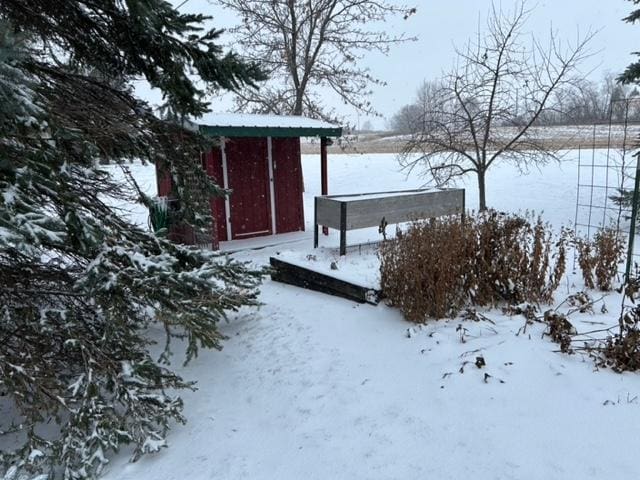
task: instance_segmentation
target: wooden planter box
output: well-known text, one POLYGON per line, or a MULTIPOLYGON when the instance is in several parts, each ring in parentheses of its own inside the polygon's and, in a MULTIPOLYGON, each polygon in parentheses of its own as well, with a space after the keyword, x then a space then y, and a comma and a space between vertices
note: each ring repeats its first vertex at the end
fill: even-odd
POLYGON ((341 195, 316 196, 314 208, 314 248, 318 246, 318 229, 320 225, 340 230, 340 255, 346 255, 346 232, 350 230, 404 222, 448 215, 463 214, 465 207, 465 189, 425 189, 414 190, 341 195))

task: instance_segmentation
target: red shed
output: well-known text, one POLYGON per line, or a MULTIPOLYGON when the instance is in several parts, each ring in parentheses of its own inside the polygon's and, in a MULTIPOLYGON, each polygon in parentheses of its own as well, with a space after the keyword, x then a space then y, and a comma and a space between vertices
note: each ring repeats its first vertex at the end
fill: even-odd
MULTIPOLYGON (((300 141, 300 137, 321 137, 321 162, 322 194, 327 194, 327 138, 341 136, 342 131, 340 127, 324 122, 303 117, 247 114, 208 114, 197 121, 202 134, 219 138, 219 146, 203 154, 203 166, 217 184, 233 192, 228 197, 211 199, 211 208, 214 224, 211 241, 213 248, 217 248, 218 242, 304 230, 303 187, 300 141)), ((164 175, 158 174, 158 192, 160 196, 170 196, 171 186, 164 175)), ((182 231, 181 240, 187 243, 195 243, 194 235, 185 235, 182 231)))

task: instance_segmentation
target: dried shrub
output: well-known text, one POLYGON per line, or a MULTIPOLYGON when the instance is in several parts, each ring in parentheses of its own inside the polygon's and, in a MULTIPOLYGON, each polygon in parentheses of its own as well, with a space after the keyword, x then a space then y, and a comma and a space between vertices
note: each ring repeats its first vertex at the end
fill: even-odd
POLYGON ((604 291, 609 291, 613 289, 613 283, 617 274, 618 265, 622 259, 624 251, 624 244, 618 232, 613 229, 605 229, 599 231, 592 240, 577 238, 575 242, 576 249, 578 253, 578 263, 582 273, 583 279, 587 288, 597 288, 604 291))
POLYGON ((421 322, 428 316, 439 318, 455 315, 465 304, 464 285, 465 277, 468 273, 468 266, 465 260, 473 256, 473 232, 470 222, 452 218, 445 218, 422 223, 413 223, 405 234, 398 231, 395 239, 383 242, 380 249, 381 267, 381 286, 385 296, 391 304, 398 306, 409 321, 421 322))
POLYGON ((514 304, 524 302, 549 302, 564 273, 566 252, 564 236, 556 244, 552 244, 552 236, 547 225, 540 218, 532 225, 529 218, 493 212, 474 218, 474 229, 476 233, 477 255, 473 271, 475 284, 470 284, 473 303, 479 305, 494 305, 501 300, 514 304), (555 264, 550 269, 550 263, 555 253, 555 264))
POLYGON ((624 294, 633 304, 629 307, 624 307, 619 319, 619 329, 617 333, 607 338, 604 345, 601 349, 598 361, 599 366, 606 366, 612 368, 615 372, 634 371, 640 370, 640 305, 637 303, 640 298, 640 277, 636 270, 636 274, 626 282, 624 294))
POLYGON ((384 241, 380 249, 381 267, 381 287, 389 303, 400 308, 408 320, 422 322, 428 317, 442 318, 455 316, 467 305, 494 306, 498 303, 549 302, 564 273, 566 251, 564 234, 554 244, 548 225, 538 219, 533 225, 529 218, 490 211, 483 214, 464 217, 449 217, 413 223, 404 234, 399 232, 394 240, 384 241))
POLYGON ((594 301, 584 291, 570 296, 555 309, 545 312, 543 320, 548 328, 545 332, 552 340, 560 345, 560 351, 569 354, 579 352, 585 353, 593 359, 598 367, 607 367, 619 373, 627 371, 640 371, 640 306, 638 302, 640 298, 640 277, 637 271, 635 276, 628 279, 624 287, 624 296, 631 301, 631 305, 624 303, 619 319, 618 327, 607 327, 588 332, 578 333, 568 319, 571 314, 578 312, 593 312, 594 301), (557 308, 566 303, 574 307, 565 314, 559 313, 557 308), (608 333, 606 338, 593 338, 592 335, 598 333, 608 333), (583 346, 574 346, 574 342, 579 340, 583 341, 583 346))
POLYGON ((595 256, 593 253, 593 243, 586 239, 576 239, 575 246, 578 253, 578 263, 581 270, 585 286, 586 287, 591 289, 595 288, 594 276, 593 274, 595 267, 595 256))
POLYGON ((597 300, 593 300, 584 292, 579 292, 570 296, 561 303, 556 309, 545 312, 542 320, 548 326, 544 334, 560 345, 560 351, 569 354, 578 352, 585 353, 594 360, 597 367, 607 367, 619 373, 627 371, 640 371, 640 306, 638 302, 640 298, 640 277, 637 271, 636 275, 628 280, 625 285, 624 292, 625 297, 632 302, 631 305, 623 304, 617 327, 607 327, 586 332, 579 333, 567 318, 577 312, 593 312, 593 307, 597 300), (573 307, 565 315, 557 310, 565 303, 573 307), (595 333, 608 333, 606 338, 592 338, 595 333), (574 346, 577 341, 582 341, 583 346, 574 346))
POLYGON ((620 333, 608 338, 602 350, 600 359, 599 366, 607 366, 620 373, 626 371, 636 371, 640 369, 640 330, 636 327, 632 328, 626 328, 620 333))
POLYGON ((564 303, 566 302, 572 309, 568 312, 594 313, 594 309, 593 308, 595 301, 588 293, 583 291, 579 291, 572 294, 567 297, 563 302, 564 303))
POLYGON ((571 345, 572 337, 578 333, 575 327, 571 324, 566 315, 553 310, 549 310, 544 313, 544 321, 547 325, 547 331, 545 331, 545 335, 549 336, 553 342, 558 343, 562 352, 570 354, 574 352, 571 345))
POLYGON ((613 282, 617 274, 618 265, 622 259, 624 251, 624 244, 620 236, 616 230, 609 229, 602 230, 596 234, 594 241, 597 260, 595 268, 596 284, 599 289, 607 292, 613 288, 613 282))

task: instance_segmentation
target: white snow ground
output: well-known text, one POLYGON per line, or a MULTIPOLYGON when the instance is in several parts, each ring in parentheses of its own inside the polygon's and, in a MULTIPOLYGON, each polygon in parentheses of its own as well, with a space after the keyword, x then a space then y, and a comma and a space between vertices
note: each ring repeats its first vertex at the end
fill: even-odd
MULTIPOLYGON (((235 314, 221 329, 229 338, 222 352, 205 351, 185 368, 176 354, 174 367, 188 379, 198 380, 198 392, 182 392, 188 424, 175 426, 169 436, 169 449, 130 465, 125 451, 111 460, 105 478, 109 480, 204 479, 478 479, 572 479, 593 478, 638 479, 637 440, 640 429, 640 374, 616 374, 607 370, 595 371, 590 359, 557 353, 558 346, 542 336, 542 325, 530 326, 525 334, 515 335, 525 322, 521 317, 509 318, 496 311, 484 312, 495 322, 433 321, 421 328, 407 323, 397 311, 385 306, 362 305, 266 280, 261 295, 264 307, 235 314), (472 363, 481 354, 488 365, 480 370, 472 363)), ((523 177, 510 167, 500 167, 489 174, 489 203, 500 210, 540 210, 554 226, 567 225, 574 220, 577 174, 575 162, 569 158, 560 166, 552 164, 523 177)), ((398 173, 393 155, 335 155, 329 158, 330 193, 350 193, 420 187, 422 180, 398 173)), ((313 155, 303 159, 308 232, 283 237, 290 243, 236 253, 236 257, 264 263, 276 252, 305 259, 310 254, 326 266, 335 256, 336 236, 321 239, 326 249, 312 250, 310 215, 313 195, 319 192, 319 160, 313 155)), ((367 247, 337 261, 341 273, 366 282, 377 281, 375 254, 367 247)), ((596 329, 614 322, 620 298, 615 294, 604 298, 610 313, 571 317, 579 332, 596 329)), ((573 274, 555 295, 559 301, 582 285, 573 274)), ((153 190, 152 167, 135 166, 134 174, 153 190)), ((353 242, 378 238, 377 230, 350 233, 353 242)), ((475 205, 475 186, 469 181, 467 198, 471 209, 475 205)), ((144 211, 132 209, 132 216, 146 223, 144 211)))

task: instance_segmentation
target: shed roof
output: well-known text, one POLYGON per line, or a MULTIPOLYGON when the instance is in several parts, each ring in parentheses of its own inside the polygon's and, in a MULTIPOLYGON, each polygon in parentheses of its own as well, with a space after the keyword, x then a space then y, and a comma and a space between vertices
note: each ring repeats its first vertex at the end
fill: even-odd
POLYGON ((207 135, 214 136, 239 137, 306 137, 310 136, 331 137, 338 137, 342 135, 342 127, 327 122, 299 116, 252 114, 218 113, 208 113, 195 121, 199 126, 201 132, 207 135))

